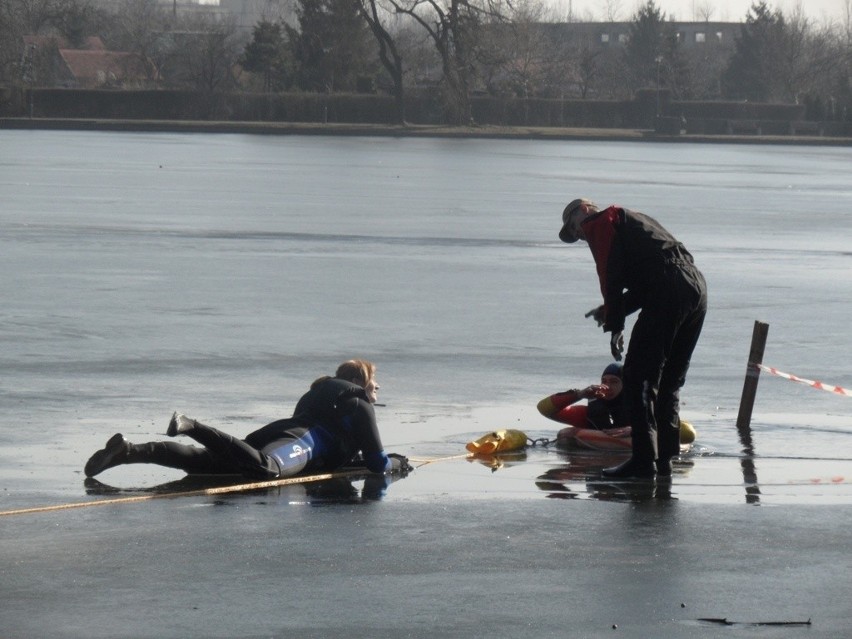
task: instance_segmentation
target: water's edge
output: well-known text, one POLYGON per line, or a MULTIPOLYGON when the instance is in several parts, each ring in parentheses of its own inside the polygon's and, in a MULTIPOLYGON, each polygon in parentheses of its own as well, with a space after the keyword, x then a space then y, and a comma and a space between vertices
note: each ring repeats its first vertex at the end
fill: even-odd
POLYGON ((551 140, 586 140, 736 144, 810 145, 823 146, 851 146, 852 138, 788 135, 702 135, 694 134, 666 135, 647 129, 618 129, 596 128, 493 126, 396 125, 337 123, 261 122, 83 119, 49 118, 0 118, 0 129, 29 130, 65 130, 96 131, 152 132, 242 133, 246 134, 409 137, 551 140))

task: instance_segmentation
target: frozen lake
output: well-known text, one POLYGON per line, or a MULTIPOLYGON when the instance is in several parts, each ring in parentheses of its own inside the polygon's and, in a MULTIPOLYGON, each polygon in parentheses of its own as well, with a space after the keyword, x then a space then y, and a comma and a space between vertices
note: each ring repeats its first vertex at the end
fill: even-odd
MULTIPOLYGON (((556 236, 564 203, 578 195, 643 211, 657 218, 688 246, 709 281, 710 312, 683 395, 683 416, 697 425, 701 444, 712 452, 737 455, 740 447, 734 428, 754 320, 770 324, 765 364, 810 379, 852 386, 852 337, 848 329, 852 283, 852 149, 839 148, 591 142, 4 131, 0 133, 0 268, 0 323, 3 465, 13 478, 37 458, 45 430, 52 432, 58 457, 49 464, 65 483, 77 475, 87 455, 118 429, 135 439, 159 437, 173 409, 240 433, 288 413, 309 382, 353 355, 376 361, 382 386, 379 418, 386 446, 415 454, 426 441, 458 445, 479 432, 512 425, 544 437, 556 429, 534 410, 540 396, 595 380, 609 359, 608 338, 583 314, 600 302, 593 264, 586 244, 563 245, 556 236)), ((848 448, 852 431, 849 399, 763 374, 753 420, 759 453, 820 459, 848 448)))
MULTIPOLYGON (((458 459, 423 465, 376 500, 365 497, 366 483, 296 486, 218 497, 194 497, 0 517, 0 632, 9 637, 198 637, 611 637, 632 638, 842 636, 849 623, 849 507, 852 503, 852 399, 763 374, 752 421, 755 458, 743 458, 735 424, 755 319, 770 324, 765 364, 802 377, 852 387, 850 304, 852 297, 852 148, 623 143, 0 131, 0 506, 3 510, 107 498, 83 485, 82 464, 116 430, 136 441, 162 438, 173 409, 240 435, 289 412, 309 382, 351 356, 369 357, 379 365, 379 421, 386 449, 422 458, 458 456, 466 441, 498 427, 520 427, 533 437, 554 436, 557 426, 535 412, 541 396, 595 380, 610 358, 608 337, 582 315, 600 302, 592 259, 585 244, 562 245, 557 238, 562 208, 577 195, 634 208, 656 217, 690 248, 709 283, 710 311, 683 396, 683 416, 698 428, 698 454, 678 465, 672 485, 611 486, 593 480, 606 458, 536 449, 498 469, 458 459), (812 620, 814 625, 756 626, 749 622, 812 620), (725 628, 704 618, 731 619, 725 628)), ((98 478, 131 492, 180 477, 162 469, 134 466, 111 469, 98 478)))

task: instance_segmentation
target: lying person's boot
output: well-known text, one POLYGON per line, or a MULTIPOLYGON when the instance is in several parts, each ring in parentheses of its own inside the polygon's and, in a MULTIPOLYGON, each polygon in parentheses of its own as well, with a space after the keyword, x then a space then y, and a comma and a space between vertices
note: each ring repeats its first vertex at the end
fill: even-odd
POLYGON ((601 473, 603 477, 618 479, 626 479, 630 478, 645 479, 653 479, 655 474, 654 463, 650 461, 642 462, 631 456, 631 458, 619 465, 613 467, 602 469, 601 473))
POLYGON ((107 442, 104 449, 95 452, 85 465, 84 472, 87 477, 93 477, 108 469, 121 464, 126 463, 130 446, 129 442, 120 433, 116 433, 107 442))
POLYGON ((170 437, 174 437, 180 434, 184 434, 192 430, 196 426, 196 421, 182 414, 179 414, 175 412, 172 417, 168 426, 166 434, 170 437))

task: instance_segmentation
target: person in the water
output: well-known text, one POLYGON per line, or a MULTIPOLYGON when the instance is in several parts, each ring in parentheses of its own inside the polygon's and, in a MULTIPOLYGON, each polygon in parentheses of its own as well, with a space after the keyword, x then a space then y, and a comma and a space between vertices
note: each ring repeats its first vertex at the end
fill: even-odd
POLYGON ((630 427, 629 417, 623 394, 622 363, 614 362, 603 370, 600 384, 592 384, 582 389, 571 389, 550 395, 538 402, 537 407, 540 413, 547 418, 569 425, 557 432, 557 443, 568 444, 580 429, 591 429, 604 431, 615 436, 623 436, 630 432, 623 430, 630 427), (578 404, 583 399, 587 400, 587 404, 578 404))
POLYGON ((346 465, 362 465, 372 473, 404 473, 411 469, 407 459, 400 455, 385 453, 379 434, 373 405, 377 400, 376 366, 370 361, 355 359, 340 364, 334 377, 325 376, 316 380, 298 402, 292 417, 275 421, 250 434, 242 440, 177 413, 172 416, 167 432, 170 437, 181 435, 188 436, 204 447, 192 446, 164 440, 132 445, 119 432, 109 439, 104 448, 94 453, 85 466, 85 475, 91 477, 120 464, 149 463, 179 469, 191 474, 240 474, 250 478, 273 479, 308 473, 329 472, 346 465))

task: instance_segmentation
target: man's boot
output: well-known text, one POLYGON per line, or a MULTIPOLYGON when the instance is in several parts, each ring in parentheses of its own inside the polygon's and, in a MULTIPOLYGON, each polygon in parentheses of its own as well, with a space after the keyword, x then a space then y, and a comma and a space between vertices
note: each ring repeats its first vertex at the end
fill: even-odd
POLYGON ((680 435, 679 420, 676 420, 676 427, 669 424, 660 424, 658 434, 658 457, 655 463, 657 471, 658 477, 671 477, 672 473, 672 458, 678 456, 680 452, 680 435))
POLYGON ((602 474, 605 478, 622 479, 634 478, 639 479, 653 479, 655 475, 656 430, 648 427, 646 431, 633 425, 631 434, 632 448, 632 455, 627 461, 617 466, 603 469, 602 474))
POLYGON ((615 479, 653 479, 655 474, 654 462, 648 459, 640 459, 635 456, 631 456, 628 460, 617 466, 606 468, 601 471, 603 477, 615 479))
POLYGON ((84 472, 87 477, 93 477, 108 469, 121 464, 127 463, 127 459, 131 444, 120 433, 116 433, 107 442, 104 448, 93 454, 84 467, 84 472))

